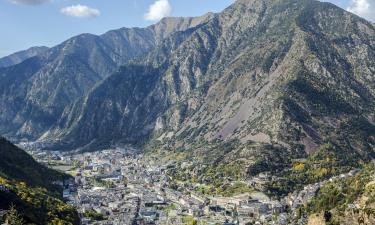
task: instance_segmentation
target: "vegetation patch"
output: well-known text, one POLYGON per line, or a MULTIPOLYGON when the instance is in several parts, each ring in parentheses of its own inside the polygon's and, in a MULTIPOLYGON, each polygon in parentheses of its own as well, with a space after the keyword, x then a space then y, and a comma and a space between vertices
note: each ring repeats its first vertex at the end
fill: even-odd
POLYGON ((280 175, 281 179, 270 182, 266 185, 267 192, 276 196, 284 196, 296 190, 302 189, 305 185, 319 182, 328 179, 333 176, 347 172, 353 168, 354 168, 360 165, 357 163, 358 157, 348 158, 343 155, 342 149, 330 143, 321 146, 317 152, 306 159, 298 160, 293 160, 295 161, 290 168, 284 170, 280 175))
POLYGON ((0 186, 4 187, 9 191, 0 191, 0 208, 4 208, 6 209, 10 206, 17 210, 25 225, 26 224, 67 224, 65 225, 74 224, 79 224, 79 219, 78 214, 75 208, 66 204, 61 200, 55 197, 44 188, 37 188, 28 186, 25 182, 10 181, 4 178, 0 177, 0 186))

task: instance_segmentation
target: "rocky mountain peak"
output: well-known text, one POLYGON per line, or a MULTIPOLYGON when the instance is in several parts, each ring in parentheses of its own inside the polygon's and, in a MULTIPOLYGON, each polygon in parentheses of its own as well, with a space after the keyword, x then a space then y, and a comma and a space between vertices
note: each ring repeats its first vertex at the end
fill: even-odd
POLYGON ((172 34, 178 31, 182 31, 195 27, 199 25, 207 22, 212 19, 215 15, 214 13, 208 13, 204 15, 199 17, 170 17, 164 18, 159 22, 157 24, 150 26, 150 30, 151 28, 155 33, 156 38, 159 42, 160 41, 172 34))

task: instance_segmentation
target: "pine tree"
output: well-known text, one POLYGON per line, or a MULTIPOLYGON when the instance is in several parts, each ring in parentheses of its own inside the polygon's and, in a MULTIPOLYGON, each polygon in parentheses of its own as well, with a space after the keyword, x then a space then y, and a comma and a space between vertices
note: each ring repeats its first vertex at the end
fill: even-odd
POLYGON ((6 215, 5 220, 6 220, 6 224, 11 225, 23 225, 24 223, 22 216, 20 215, 14 205, 11 205, 10 209, 6 215))

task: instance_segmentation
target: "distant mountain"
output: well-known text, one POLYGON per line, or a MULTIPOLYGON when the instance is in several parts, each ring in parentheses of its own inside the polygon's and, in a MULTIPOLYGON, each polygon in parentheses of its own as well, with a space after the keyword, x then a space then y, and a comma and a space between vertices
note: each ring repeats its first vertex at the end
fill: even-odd
POLYGON ((0 59, 0 68, 3 67, 7 67, 15 65, 20 63, 27 59, 41 54, 47 51, 50 48, 43 46, 39 47, 33 47, 23 51, 17 52, 8 56, 1 58, 0 59))
POLYGON ((84 34, 72 38, 57 46, 51 48, 42 54, 28 59, 19 64, 10 67, 0 68, 0 133, 15 140, 20 139, 35 140, 45 133, 62 114, 66 106, 74 102, 79 98, 87 94, 91 88, 108 76, 118 70, 119 66, 145 54, 150 51, 160 42, 174 32, 187 29, 200 23, 211 17, 211 13, 199 18, 168 18, 155 25, 145 28, 122 29, 110 31, 100 36, 84 34))
POLYGON ((58 181, 60 182, 69 177, 63 174, 45 167, 36 162, 31 156, 5 139, 0 137, 0 210, 8 210, 12 204, 13 204, 24 219, 27 224, 49 224, 53 223, 70 224, 79 224, 78 214, 74 208, 66 204, 61 200, 62 194, 62 187, 54 185, 54 182, 58 181))

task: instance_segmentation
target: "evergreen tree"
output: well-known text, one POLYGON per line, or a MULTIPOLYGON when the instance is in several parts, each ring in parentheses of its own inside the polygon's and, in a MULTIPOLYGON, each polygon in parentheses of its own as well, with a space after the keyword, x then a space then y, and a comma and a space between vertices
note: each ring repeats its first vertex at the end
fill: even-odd
POLYGON ((24 223, 24 221, 22 217, 18 212, 14 205, 11 205, 9 212, 7 213, 5 218, 6 222, 6 224, 11 225, 23 225, 24 223))

